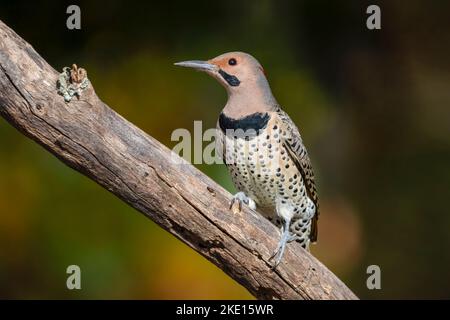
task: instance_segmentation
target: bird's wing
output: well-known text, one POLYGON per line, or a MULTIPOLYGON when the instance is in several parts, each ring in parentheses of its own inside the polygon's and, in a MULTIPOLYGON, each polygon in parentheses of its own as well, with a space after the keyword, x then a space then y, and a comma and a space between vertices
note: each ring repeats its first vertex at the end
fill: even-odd
POLYGON ((297 127, 287 114, 280 107, 276 112, 278 116, 281 132, 285 132, 285 134, 281 135, 282 142, 302 176, 304 182, 306 186, 307 195, 314 203, 316 207, 316 212, 312 220, 310 239, 313 243, 317 241, 318 229, 319 207, 318 200, 318 196, 315 184, 315 179, 311 163, 306 149, 303 144, 301 136, 297 127))

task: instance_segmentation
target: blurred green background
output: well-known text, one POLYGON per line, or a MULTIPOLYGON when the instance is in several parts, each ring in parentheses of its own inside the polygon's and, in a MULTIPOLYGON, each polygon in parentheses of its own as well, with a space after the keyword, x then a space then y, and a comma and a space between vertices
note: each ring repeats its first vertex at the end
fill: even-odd
MULTIPOLYGON (((181 60, 210 58, 225 52, 237 50, 252 53, 265 68, 274 93, 280 103, 298 125, 311 155, 316 173, 322 210, 318 243, 311 251, 362 298, 450 298, 450 216, 447 201, 450 196, 450 2, 446 1, 267 1, 170 1, 152 2, 136 1, 80 2, 83 29, 71 31, 66 28, 66 6, 77 2, 4 1, 0 3, 0 18, 27 41, 56 69, 76 63, 86 69, 98 95, 119 113, 168 146, 174 146, 169 137, 175 128, 193 129, 193 120, 203 120, 204 129, 213 127, 226 98, 224 89, 206 75, 174 67, 173 63, 181 60), (382 11, 382 31, 371 31, 366 28, 366 9, 369 4, 379 4, 382 11), (380 265, 382 273, 382 290, 366 289, 366 267, 372 264, 380 265)), ((0 298, 168 298, 244 299, 252 297, 211 263, 88 179, 66 167, 55 158, 0 119, 0 298), (78 264, 82 271, 82 290, 66 290, 66 266, 78 264)), ((229 190, 234 191, 224 165, 198 167, 229 190)))

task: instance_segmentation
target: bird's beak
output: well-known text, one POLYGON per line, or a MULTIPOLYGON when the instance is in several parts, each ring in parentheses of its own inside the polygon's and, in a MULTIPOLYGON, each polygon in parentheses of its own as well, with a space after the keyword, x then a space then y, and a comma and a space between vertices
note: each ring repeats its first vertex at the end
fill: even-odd
POLYGON ((215 65, 208 62, 209 61, 191 60, 193 61, 188 61, 178 62, 173 65, 191 68, 201 71, 212 72, 218 71, 219 68, 215 65))

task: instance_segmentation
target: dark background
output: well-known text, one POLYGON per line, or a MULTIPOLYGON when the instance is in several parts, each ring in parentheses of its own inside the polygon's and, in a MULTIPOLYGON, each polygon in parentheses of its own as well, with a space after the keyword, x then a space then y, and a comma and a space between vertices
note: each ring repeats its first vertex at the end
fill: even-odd
MULTIPOLYGON (((66 29, 66 7, 74 2, 2 1, 0 5, 0 19, 26 40, 56 69, 76 63, 85 68, 99 96, 122 115, 168 146, 174 146, 169 137, 176 128, 193 129, 193 120, 203 120, 204 129, 214 127, 216 119, 226 101, 225 90, 206 75, 173 67, 176 60, 207 59, 228 51, 245 51, 255 56, 264 66, 276 98, 299 126, 315 167, 322 210, 319 239, 312 252, 362 298, 450 298, 450 216, 447 201, 450 197, 450 2, 446 1, 265 1, 165 1, 161 2, 117 1, 81 1, 82 30, 66 29), (369 4, 379 4, 382 12, 382 29, 373 31, 366 29, 366 9, 369 4), (366 267, 372 264, 380 265, 383 289, 371 291, 366 288, 366 267)), ((39 146, 24 137, 0 118, 0 298, 252 298, 246 291, 209 262, 91 181, 66 167, 39 146), (78 264, 82 271, 82 291, 66 290, 66 266, 78 264)), ((199 165, 200 169, 231 191, 233 187, 223 165, 199 165)))

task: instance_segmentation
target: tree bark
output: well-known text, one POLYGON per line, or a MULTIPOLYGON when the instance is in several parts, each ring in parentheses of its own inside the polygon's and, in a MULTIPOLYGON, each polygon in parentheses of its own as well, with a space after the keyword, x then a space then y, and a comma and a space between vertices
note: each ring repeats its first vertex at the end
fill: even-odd
POLYGON ((357 298, 333 273, 296 243, 289 244, 282 263, 273 271, 269 259, 280 237, 278 229, 257 213, 247 208, 236 214, 229 210, 230 196, 223 188, 185 161, 177 164, 172 159, 181 159, 159 142, 120 116, 99 99, 90 83, 79 99, 74 97, 68 104, 57 92, 56 84, 59 74, 26 42, 0 20, 0 115, 24 134, 41 145, 69 166, 87 176, 140 212, 201 254, 250 291, 258 299, 353 299, 357 298))

